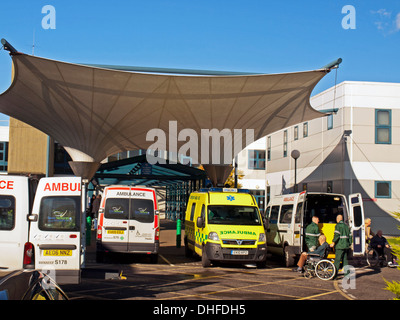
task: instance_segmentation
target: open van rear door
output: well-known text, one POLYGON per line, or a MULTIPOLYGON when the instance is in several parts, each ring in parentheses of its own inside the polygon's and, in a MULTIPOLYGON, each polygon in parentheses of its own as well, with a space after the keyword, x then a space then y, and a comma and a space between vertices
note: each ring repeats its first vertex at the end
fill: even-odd
POLYGON ((76 284, 80 282, 81 248, 81 209, 82 205, 81 190, 81 178, 73 177, 58 177, 56 178, 42 178, 39 182, 32 210, 32 214, 29 217, 30 222, 29 241, 33 244, 34 252, 34 260, 35 268, 39 270, 48 270, 51 276, 55 277, 56 282, 61 284, 72 283, 76 284))
POLYGON ((365 249, 365 233, 364 214, 363 203, 362 198, 360 193, 356 193, 358 194, 353 194, 349 195, 349 205, 350 225, 352 233, 353 241, 353 256, 359 256, 364 255, 365 249))

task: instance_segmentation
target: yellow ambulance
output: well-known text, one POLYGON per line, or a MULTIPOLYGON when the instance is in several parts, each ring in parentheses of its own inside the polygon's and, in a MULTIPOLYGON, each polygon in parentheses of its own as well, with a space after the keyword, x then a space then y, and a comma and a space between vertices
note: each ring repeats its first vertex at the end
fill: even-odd
POLYGON ((201 257, 203 267, 209 267, 214 262, 256 263, 260 267, 265 266, 267 250, 266 241, 266 237, 262 218, 255 200, 248 190, 229 188, 210 188, 191 193, 186 210, 185 221, 185 235, 184 239, 186 256, 191 256, 194 252, 201 257))

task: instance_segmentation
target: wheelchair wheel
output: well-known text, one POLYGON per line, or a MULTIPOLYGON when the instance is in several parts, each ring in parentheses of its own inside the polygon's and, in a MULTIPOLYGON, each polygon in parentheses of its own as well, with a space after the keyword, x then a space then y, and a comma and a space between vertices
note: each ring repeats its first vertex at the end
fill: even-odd
POLYGON ((367 251, 366 256, 368 265, 372 267, 376 267, 378 266, 380 261, 379 260, 379 256, 378 252, 374 249, 372 248, 368 248, 367 251))
POLYGON ((313 274, 308 270, 304 272, 303 276, 307 279, 311 279, 313 276, 313 274))
POLYGON ((327 260, 322 260, 317 263, 315 268, 315 272, 318 278, 322 280, 330 280, 335 276, 336 270, 336 269, 334 265, 331 261, 327 260))

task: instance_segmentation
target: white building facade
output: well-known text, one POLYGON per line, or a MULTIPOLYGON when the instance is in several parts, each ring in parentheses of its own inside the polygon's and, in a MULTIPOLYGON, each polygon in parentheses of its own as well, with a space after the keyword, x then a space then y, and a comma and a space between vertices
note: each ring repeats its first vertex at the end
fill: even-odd
POLYGON ((302 190, 341 193, 347 195, 360 192, 364 200, 365 216, 373 219, 373 230, 382 229, 385 234, 400 234, 396 224, 400 223, 389 214, 393 211, 400 211, 400 83, 353 82, 346 81, 311 98, 311 104, 315 109, 325 112, 327 116, 290 127, 272 134, 266 137, 266 197, 294 192, 296 179, 298 192, 302 190), (300 156, 297 160, 297 168, 295 177, 295 161, 291 156, 292 150, 299 150, 300 156))

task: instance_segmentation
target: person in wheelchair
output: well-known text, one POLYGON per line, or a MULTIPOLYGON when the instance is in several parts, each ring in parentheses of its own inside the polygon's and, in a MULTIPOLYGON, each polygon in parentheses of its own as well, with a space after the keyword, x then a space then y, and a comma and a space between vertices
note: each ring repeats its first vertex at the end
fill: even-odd
POLYGON ((369 246, 377 251, 380 257, 384 257, 385 260, 386 258, 386 262, 389 267, 397 266, 396 257, 395 257, 387 240, 383 235, 383 234, 382 230, 378 230, 376 234, 371 240, 369 246))
POLYGON ((301 273, 303 272, 303 268, 307 260, 307 258, 311 257, 315 257, 324 258, 326 251, 329 247, 329 245, 326 241, 326 236, 322 234, 318 237, 319 245, 315 250, 307 252, 303 252, 300 257, 297 265, 298 267, 293 269, 293 271, 301 273))

